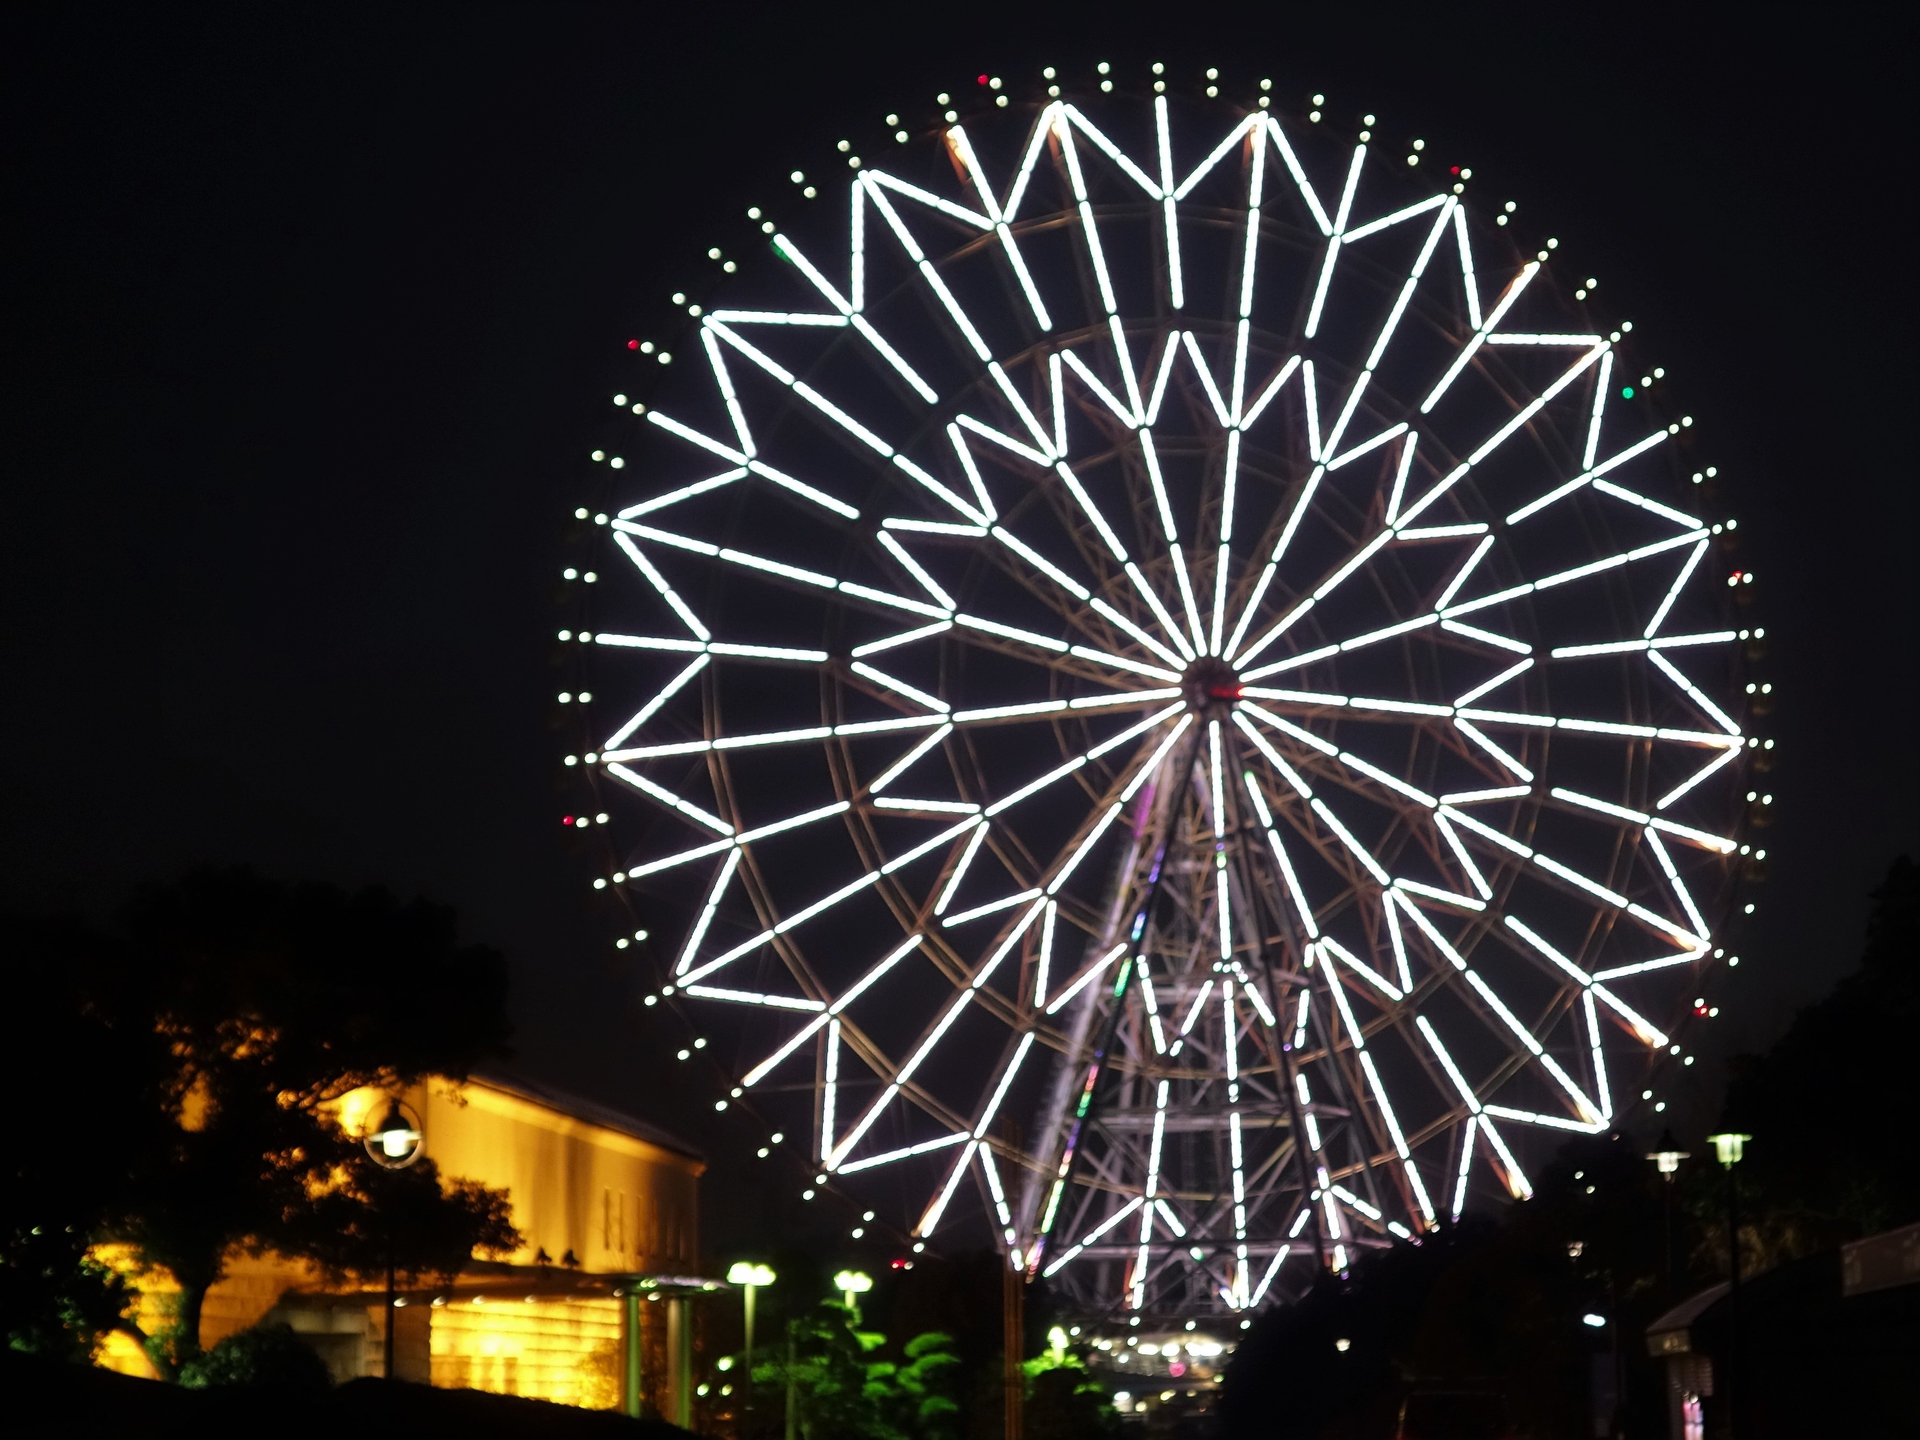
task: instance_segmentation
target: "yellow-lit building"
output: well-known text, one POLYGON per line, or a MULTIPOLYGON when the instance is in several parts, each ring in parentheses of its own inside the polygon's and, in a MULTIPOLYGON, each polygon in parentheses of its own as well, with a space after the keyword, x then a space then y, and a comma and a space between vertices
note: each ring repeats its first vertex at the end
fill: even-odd
MULTIPOLYGON (((633 1117, 517 1079, 486 1075, 460 1083, 433 1078, 400 1095, 422 1133, 421 1148, 445 1177, 470 1179, 507 1191, 523 1247, 504 1261, 475 1262, 450 1285, 404 1292, 394 1315, 396 1377, 637 1413, 642 1395, 671 1419, 686 1415, 691 1343, 690 1297, 721 1287, 698 1275, 698 1183, 705 1161, 684 1143, 633 1117)), ((305 1263, 270 1255, 232 1257, 225 1278, 205 1297, 200 1340, 205 1347, 261 1321, 285 1322, 322 1356, 337 1381, 384 1372, 385 1291, 330 1289, 305 1263)), ((378 1121, 391 1096, 368 1089, 345 1097, 339 1118, 352 1134, 378 1121)), ((149 1334, 164 1321, 168 1300, 166 1276, 144 1276, 141 1322, 149 1334)), ((101 1362, 129 1373, 153 1373, 131 1336, 115 1335, 101 1362)))

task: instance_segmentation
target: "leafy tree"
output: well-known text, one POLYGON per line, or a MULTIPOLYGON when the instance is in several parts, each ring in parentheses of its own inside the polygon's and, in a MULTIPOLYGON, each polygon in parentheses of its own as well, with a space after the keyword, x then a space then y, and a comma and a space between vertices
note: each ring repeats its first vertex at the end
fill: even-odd
POLYGON ((883 1358, 888 1342, 883 1334, 858 1329, 859 1315, 838 1301, 823 1301, 809 1314, 791 1321, 793 1361, 789 1364, 787 1350, 778 1345, 759 1350, 751 1372, 756 1405, 743 1418, 739 1434, 756 1440, 784 1433, 784 1411, 790 1385, 796 1402, 796 1427, 803 1440, 948 1440, 955 1434, 960 1409, 951 1389, 960 1363, 948 1335, 930 1332, 917 1336, 902 1347, 900 1362, 883 1358))
POLYGON ((251 1327, 224 1338, 202 1355, 182 1366, 180 1384, 192 1388, 246 1385, 323 1389, 331 1383, 329 1372, 315 1351, 283 1324, 265 1324, 251 1327))
POLYGON ((410 1286, 425 1278, 449 1283, 478 1252, 497 1254, 513 1251, 520 1244, 506 1193, 470 1180, 443 1181, 432 1159, 423 1157, 404 1170, 386 1171, 359 1152, 336 1173, 334 1185, 303 1210, 284 1218, 279 1244, 317 1264, 331 1278, 379 1273, 391 1253, 396 1273, 410 1286))
POLYGON ((794 1393, 797 1428, 804 1440, 826 1440, 830 1437, 867 1437, 882 1433, 881 1401, 887 1387, 869 1393, 869 1355, 886 1344, 883 1334, 856 1330, 858 1313, 838 1301, 822 1301, 809 1313, 789 1321, 789 1350, 772 1350, 775 1357, 752 1365, 751 1377, 756 1399, 751 1435, 778 1433, 788 1392, 794 1393))
MULTIPOLYGON (((1736 1061, 1722 1125, 1755 1136, 1736 1174, 1755 1228, 1747 1237, 1754 1269, 1920 1218, 1920 1152, 1888 1139, 1889 1108, 1912 1089, 1910 1049, 1920 1018, 1920 866, 1901 855, 1875 891, 1860 968, 1821 1000, 1800 1012, 1784 1036, 1763 1055, 1736 1061), (1804 1138, 1819 1136, 1819 1164, 1810 1164, 1804 1138)), ((1724 1200, 1718 1177, 1697 1165, 1698 1219, 1715 1237, 1719 1269, 1725 1266, 1724 1200)))
POLYGON ((1059 1356, 1049 1350, 1023 1363, 1026 1387, 1022 1423, 1024 1440, 1100 1440, 1120 1434, 1118 1419, 1109 1401, 1105 1387, 1089 1372, 1081 1356, 1069 1352, 1059 1356))
MULTIPOLYGON (((117 937, 66 930, 31 933, 28 969, 59 969, 60 980, 43 984, 54 1022, 73 1030, 92 1116, 106 1117, 104 1134, 52 1150, 74 1155, 97 1192, 53 1163, 37 1162, 5 1203, 10 1235, 60 1232, 130 1241, 141 1264, 167 1269, 180 1287, 176 1310, 166 1334, 148 1338, 157 1362, 174 1375, 199 1356, 199 1320, 205 1296, 235 1250, 272 1250, 313 1259, 334 1272, 381 1273, 390 1242, 402 1269, 413 1273, 457 1271, 473 1250, 513 1244, 504 1195, 465 1183, 446 1188, 427 1161, 398 1179, 378 1170, 333 1120, 333 1103, 361 1085, 398 1087, 431 1073, 462 1077, 483 1060, 506 1052, 505 963, 495 951, 458 944, 452 912, 422 902, 400 903, 384 891, 281 884, 238 870, 202 873, 144 895, 124 911, 117 937)), ((113 1295, 85 1291, 86 1270, 75 1267, 61 1283, 88 1298, 67 1304, 88 1344, 113 1295)), ((38 1077, 21 1072, 38 1047, 9 1054, 18 1093, 35 1093, 38 1077)), ((39 1297, 40 1334, 52 1301, 39 1297)))
POLYGON ((10 1348, 66 1358, 87 1359, 104 1333, 122 1323, 134 1297, 119 1277, 88 1254, 99 1232, 130 1195, 130 1179, 163 1131, 158 1077, 166 1055, 151 1026, 123 1024, 91 1002, 93 977, 114 976, 125 957, 115 941, 78 923, 0 916, 0 952, 6 962, 7 1002, 0 1009, 0 1069, 12 1102, 0 1182, 0 1327, 10 1348))
POLYGON ((884 1415, 901 1434, 925 1440, 947 1440, 955 1434, 960 1408, 951 1391, 960 1362, 952 1347, 952 1337, 936 1331, 918 1335, 903 1346, 904 1364, 870 1364, 868 1385, 877 1387, 888 1381, 885 1389, 874 1391, 884 1415))
MULTIPOLYGON (((901 1335, 939 1333, 953 1337, 952 1348, 960 1361, 945 1381, 961 1408, 955 1431, 967 1440, 1001 1436, 1003 1422, 1004 1386, 1002 1315, 1005 1255, 997 1250, 982 1249, 943 1257, 921 1256, 910 1270, 891 1272, 883 1279, 890 1330, 901 1335)), ((1034 1302, 1040 1299, 1037 1286, 1027 1291, 1027 1329, 1029 1344, 1037 1348, 1048 1322, 1034 1302)))
POLYGON ((73 1360, 91 1360, 103 1335, 126 1322, 134 1297, 124 1279, 91 1255, 89 1233, 69 1226, 11 1228, 0 1245, 0 1312, 9 1349, 73 1360))

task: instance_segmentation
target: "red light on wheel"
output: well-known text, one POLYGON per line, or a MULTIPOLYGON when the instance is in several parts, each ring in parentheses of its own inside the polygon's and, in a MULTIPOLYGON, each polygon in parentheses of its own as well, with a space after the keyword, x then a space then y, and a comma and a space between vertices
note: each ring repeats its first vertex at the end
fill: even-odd
POLYGON ((627 343, 628 350, 638 350, 640 343, 638 339, 630 339, 627 343))

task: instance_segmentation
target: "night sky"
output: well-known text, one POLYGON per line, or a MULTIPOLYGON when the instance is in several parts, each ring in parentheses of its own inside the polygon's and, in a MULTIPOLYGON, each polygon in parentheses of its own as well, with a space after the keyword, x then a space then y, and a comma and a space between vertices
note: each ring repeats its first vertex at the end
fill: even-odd
MULTIPOLYGON (((1782 30, 1752 6, 1713 17, 1666 6, 1358 12, 1342 23, 1284 16, 1299 7, 1156 7, 1151 24, 1123 23, 1111 6, 1063 7, 940 7, 941 28, 825 8, 631 7, 261 7, 218 14, 53 7, 6 21, 5 595, 0 905, 105 913, 135 886, 210 861, 422 893, 458 906, 469 933, 512 957, 521 1064, 542 1077, 674 1122, 704 1090, 671 1075, 610 942, 621 918, 588 888, 595 862, 565 843, 553 638, 570 511, 591 494, 585 455, 631 334, 670 334, 669 292, 706 281, 708 245, 748 246, 744 208, 893 110, 931 121, 934 95, 988 68, 1028 94, 1044 63, 1085 78, 1100 58, 1135 76, 1162 59, 1176 76, 1219 64, 1229 85, 1269 74, 1288 105, 1319 89, 1342 124, 1372 110, 1383 135, 1422 135, 1561 243, 1670 375, 1668 400, 1694 413, 1753 570, 1778 706, 1757 728, 1779 740, 1771 874, 1698 1074, 1710 1089, 1720 1054, 1764 1044, 1854 961, 1870 891, 1894 855, 1917 849, 1912 298, 1906 36, 1876 31, 1884 11, 1822 12, 1819 31, 1782 30)), ((708 1235, 719 1245, 748 1219, 715 1194, 708 1235)), ((730 1173, 746 1136, 696 1132, 730 1173)))

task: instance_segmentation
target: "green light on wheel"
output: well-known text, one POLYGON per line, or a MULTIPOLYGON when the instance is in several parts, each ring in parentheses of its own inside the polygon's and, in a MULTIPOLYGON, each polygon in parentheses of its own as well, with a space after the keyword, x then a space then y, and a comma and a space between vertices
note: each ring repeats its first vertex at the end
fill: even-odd
POLYGON ((1632 399, 1635 393, 1634 387, 1629 385, 1622 388, 1621 394, 1624 399, 1632 399))

